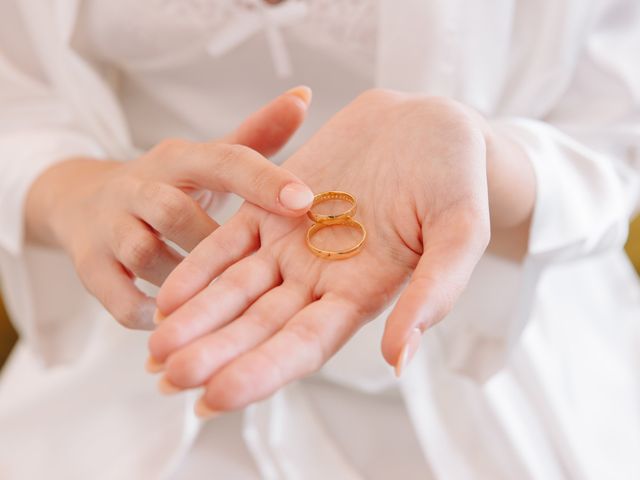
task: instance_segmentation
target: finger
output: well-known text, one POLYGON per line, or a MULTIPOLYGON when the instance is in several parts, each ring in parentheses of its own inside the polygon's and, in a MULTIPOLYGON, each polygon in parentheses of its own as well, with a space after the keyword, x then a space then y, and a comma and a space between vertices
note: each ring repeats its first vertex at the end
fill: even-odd
POLYGON ((398 377, 419 346, 421 333, 444 318, 449 312, 467 284, 470 276, 488 243, 488 232, 484 233, 484 224, 476 218, 468 219, 461 216, 456 218, 454 228, 441 228, 434 226, 422 234, 425 239, 425 248, 409 283, 400 296, 386 323, 382 344, 382 353, 387 362, 395 367, 398 377))
POLYGON ((165 238, 175 243, 186 251, 190 251, 208 235, 216 229, 218 225, 207 214, 194 199, 179 189, 164 183, 146 182, 141 183, 130 202, 131 213, 146 223, 165 238))
POLYGON ((76 267, 85 286, 102 304, 120 324, 127 328, 142 330, 151 330, 154 326, 152 319, 155 303, 152 298, 145 295, 135 287, 133 280, 126 270, 113 258, 91 255, 79 261, 76 267))
POLYGON ((167 140, 155 148, 153 156, 164 159, 162 176, 169 183, 182 183, 192 187, 214 191, 223 191, 235 193, 252 203, 258 205, 271 212, 287 216, 300 216, 307 211, 313 200, 313 193, 299 178, 284 168, 275 165, 255 150, 243 145, 217 142, 205 143, 192 143, 176 140, 167 140))
POLYGON ((272 338, 228 364, 208 382, 199 407, 199 415, 209 416, 215 412, 239 409, 267 397, 286 384, 311 373, 320 368, 348 339, 354 332, 359 324, 360 319, 356 309, 348 302, 326 296, 309 305, 297 314, 272 338))
POLYGON ((239 212, 230 219, 227 223, 220 227, 202 241, 169 275, 162 286, 157 296, 157 306, 160 312, 165 316, 169 315, 212 282, 219 275, 229 267, 258 248, 259 244, 258 225, 254 218, 247 212, 248 208, 243 206, 239 212))
POLYGON ((148 281, 158 286, 162 284, 169 274, 180 262, 182 258, 177 252, 169 247, 152 232, 144 223, 133 217, 125 216, 113 226, 112 234, 109 240, 109 244, 115 256, 125 268, 138 277, 148 281))
POLYGON ((149 339, 150 356, 157 361, 162 362, 173 352, 196 339, 221 327, 242 314, 257 298, 280 282, 279 271, 276 264, 265 256, 260 257, 256 255, 242 260, 228 269, 214 282, 164 320, 149 339))
POLYGON ((253 149, 265 156, 273 155, 282 148, 299 127, 304 119, 311 100, 311 90, 305 86, 299 86, 286 92, 247 118, 234 133, 222 140, 226 143, 234 143, 244 145, 253 149))
POLYGON ((174 353, 167 359, 165 371, 166 378, 170 384, 180 388, 194 388, 202 385, 220 368, 241 354, 257 346, 272 336, 296 313, 301 310, 310 302, 311 298, 298 284, 284 283, 263 295, 238 318, 219 330, 197 340, 174 353))
POLYGON ((221 190, 235 193, 247 200, 271 212, 288 216, 299 216, 308 210, 313 200, 313 192, 297 177, 289 171, 272 163, 267 159, 255 151, 245 146, 218 143, 211 144, 201 151, 203 155, 201 159, 194 158, 193 174, 199 181, 201 186, 213 190, 221 190), (212 160, 214 169, 211 165, 212 160))

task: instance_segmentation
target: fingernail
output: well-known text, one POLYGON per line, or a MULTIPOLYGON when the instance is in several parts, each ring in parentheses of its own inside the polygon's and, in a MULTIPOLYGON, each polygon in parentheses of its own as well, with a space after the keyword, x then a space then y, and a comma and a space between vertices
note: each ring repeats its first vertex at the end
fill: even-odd
POLYGON ((153 358, 154 357, 149 356, 146 362, 145 367, 146 371, 150 373, 158 373, 163 371, 164 369, 164 363, 159 362, 153 358))
POLYGON ((284 93, 295 96, 302 100, 307 107, 310 104, 312 99, 312 91, 309 87, 305 86, 297 86, 284 93))
POLYGON ((223 412, 216 411, 209 408, 205 403, 203 398, 200 398, 196 403, 194 407, 194 411, 197 416, 202 419, 210 419, 220 415, 223 412))
POLYGON ((183 391, 171 383, 169 381, 164 375, 158 382, 157 387, 160 392, 164 394, 173 394, 183 391))
POLYGON ((411 332, 408 339, 401 352, 395 367, 395 371, 396 377, 400 377, 404 370, 415 354, 420 344, 422 334, 419 328, 414 328, 411 332))
POLYGON ((279 199, 283 206, 291 210, 300 210, 309 207, 313 201, 314 196, 310 189, 304 185, 299 183, 290 183, 282 188, 279 195, 279 199))
POLYGON ((154 313, 153 320, 154 324, 159 325, 165 318, 165 317, 157 308, 154 313))

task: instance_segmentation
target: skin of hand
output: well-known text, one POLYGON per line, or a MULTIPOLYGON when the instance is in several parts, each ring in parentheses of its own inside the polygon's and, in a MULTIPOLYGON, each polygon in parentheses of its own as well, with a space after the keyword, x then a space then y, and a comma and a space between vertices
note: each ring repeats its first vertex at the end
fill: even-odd
POLYGON ((245 120, 235 132, 218 141, 196 143, 175 139, 165 140, 135 160, 123 162, 81 158, 68 159, 46 170, 30 187, 25 206, 25 221, 28 242, 63 248, 71 257, 80 278, 86 287, 123 326, 136 329, 152 329, 155 301, 138 290, 133 283, 136 276, 159 286, 183 257, 163 240, 169 240, 188 252, 218 227, 192 195, 205 190, 216 192, 233 192, 275 214, 291 217, 302 216, 312 202, 313 194, 305 184, 290 171, 274 165, 266 158, 281 148, 302 123, 311 99, 311 91, 306 87, 297 87, 280 96, 245 120))
MULTIPOLYGON (((147 368, 153 372, 165 371, 159 385, 164 393, 202 386, 206 389, 195 410, 202 416, 237 409, 266 397, 288 382, 316 371, 366 322, 374 317, 399 295, 397 302, 387 321, 382 344, 383 357, 400 372, 418 348, 422 332, 441 320, 450 311, 490 241, 492 219, 497 223, 497 231, 519 229, 529 221, 535 191, 528 160, 515 146, 494 137, 480 116, 450 99, 406 95, 382 90, 367 91, 340 112, 283 165, 317 191, 342 190, 358 198, 357 218, 369 233, 363 251, 351 258, 334 262, 313 256, 304 240, 311 222, 307 217, 285 218, 246 203, 229 222, 209 236, 174 270, 162 287, 156 302, 164 318, 148 342, 151 355, 147 368), (500 158, 495 162, 522 161, 511 181, 519 200, 502 187, 510 182, 497 177, 498 191, 489 193, 487 172, 511 172, 510 168, 487 167, 488 158, 506 153, 515 155, 513 159, 500 158), (497 217, 490 216, 490 196, 496 201, 511 200, 512 210, 496 208, 497 217), (210 253, 222 250, 227 255, 212 257, 210 253)), ((322 230, 327 245, 343 246, 358 239, 350 228, 330 227, 322 230)))

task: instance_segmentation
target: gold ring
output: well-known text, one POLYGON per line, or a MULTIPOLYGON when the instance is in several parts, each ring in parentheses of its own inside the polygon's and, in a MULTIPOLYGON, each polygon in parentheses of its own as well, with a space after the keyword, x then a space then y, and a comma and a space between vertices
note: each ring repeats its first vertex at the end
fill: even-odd
POLYGON ((356 200, 354 196, 348 193, 339 191, 329 191, 315 195, 311 208, 307 213, 307 215, 314 223, 331 224, 341 223, 342 221, 351 219, 356 214, 356 200), (314 213, 311 209, 317 205, 332 200, 341 200, 350 203, 351 207, 347 211, 336 214, 329 214, 327 215, 314 213))
POLYGON ((309 249, 316 255, 322 258, 333 260, 339 260, 349 258, 357 254, 362 248, 365 242, 366 236, 366 230, 362 224, 350 218, 339 221, 339 223, 315 223, 308 229, 306 239, 309 249), (318 231, 324 228, 340 225, 358 229, 362 232, 362 237, 356 245, 342 250, 331 251, 319 249, 312 244, 311 239, 318 231))

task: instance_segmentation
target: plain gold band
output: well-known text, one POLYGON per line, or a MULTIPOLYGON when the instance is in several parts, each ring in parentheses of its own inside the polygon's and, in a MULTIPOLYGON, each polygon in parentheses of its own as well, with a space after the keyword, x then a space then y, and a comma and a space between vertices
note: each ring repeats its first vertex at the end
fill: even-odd
POLYGON ((355 216, 357 203, 355 197, 349 193, 338 191, 330 191, 315 195, 311 208, 307 213, 307 215, 313 222, 321 224, 337 224, 350 219, 355 216), (321 203, 332 200, 341 200, 350 203, 351 207, 347 211, 336 214, 319 214, 312 212, 313 207, 321 203))
POLYGON ((349 258, 357 254, 362 248, 365 242, 367 234, 363 225, 357 221, 350 218, 346 219, 342 219, 336 223, 315 223, 308 229, 306 239, 309 249, 316 255, 322 258, 333 260, 339 260, 349 258), (319 230, 332 226, 345 226, 358 229, 362 232, 362 237, 356 245, 342 250, 331 251, 319 249, 313 245, 311 239, 319 230))

